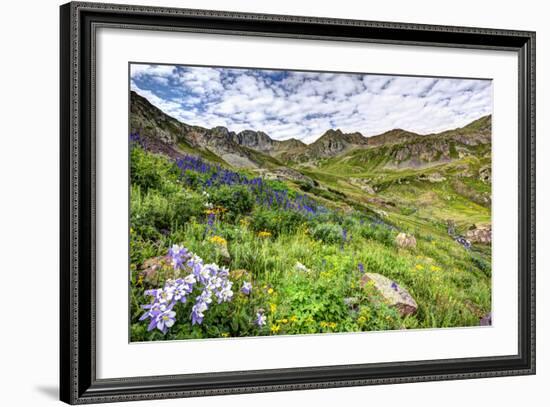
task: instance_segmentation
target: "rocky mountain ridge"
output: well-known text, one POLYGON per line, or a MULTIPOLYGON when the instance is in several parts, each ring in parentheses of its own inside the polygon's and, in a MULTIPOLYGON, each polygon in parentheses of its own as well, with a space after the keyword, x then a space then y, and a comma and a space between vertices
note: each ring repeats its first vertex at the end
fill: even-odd
POLYGON ((209 129, 184 123, 166 114, 135 92, 131 90, 130 130, 158 144, 167 144, 160 149, 185 152, 197 150, 207 158, 216 158, 233 166, 243 168, 275 168, 285 166, 281 163, 312 163, 326 159, 337 159, 364 150, 366 156, 372 156, 376 151, 387 155, 391 160, 384 160, 389 165, 417 167, 425 162, 444 161, 453 159, 465 154, 470 154, 470 150, 478 145, 491 143, 491 116, 485 116, 462 128, 451 130, 436 134, 421 135, 398 128, 372 137, 365 137, 359 132, 345 133, 338 129, 329 129, 314 142, 308 145, 296 139, 291 139, 282 141, 273 139, 263 131, 244 130, 237 133, 220 126, 209 129))

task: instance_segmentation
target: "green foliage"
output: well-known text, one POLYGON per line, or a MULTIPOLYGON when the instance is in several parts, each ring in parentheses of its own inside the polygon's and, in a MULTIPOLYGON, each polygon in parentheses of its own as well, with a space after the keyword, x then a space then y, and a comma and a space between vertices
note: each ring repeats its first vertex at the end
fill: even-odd
MULTIPOLYGON (((381 170, 379 166, 387 162, 389 157, 366 151, 350 152, 350 160, 343 163, 331 158, 325 161, 327 173, 305 168, 302 172, 317 182, 312 188, 300 183, 266 180, 270 187, 294 197, 298 187, 330 209, 314 216, 291 210, 280 210, 257 204, 256 197, 244 186, 235 185, 207 188, 208 195, 203 194, 204 180, 210 175, 188 170, 183 175, 167 158, 133 147, 131 154, 131 180, 130 201, 131 341, 294 334, 467 326, 477 326, 480 317, 491 309, 491 248, 483 246, 468 251, 447 235, 446 219, 454 219, 460 232, 473 223, 490 221, 490 208, 477 204, 467 196, 490 194, 490 187, 474 177, 461 177, 462 182, 471 194, 458 193, 451 174, 464 172, 453 163, 437 169, 448 181, 433 184, 419 179, 424 170, 381 170), (151 299, 143 294, 148 289, 157 287, 162 279, 144 280, 142 266, 147 260, 165 255, 172 244, 180 244, 210 263, 228 266, 235 296, 232 302, 211 307, 201 325, 191 325, 189 318, 193 301, 177 305, 177 323, 165 336, 157 330, 147 332, 147 324, 138 320, 142 313, 141 306, 151 299), (362 272, 382 274, 406 288, 418 303, 418 311, 404 318, 372 287, 361 283, 362 272), (389 203, 382 206, 367 200, 363 191, 348 182, 348 171, 363 171, 370 185, 378 186, 376 197, 389 203), (414 234, 418 244, 414 250, 399 249, 394 242, 398 230, 414 234), (266 326, 260 327, 254 322, 259 309, 265 310, 266 326), (225 240, 229 258, 223 254, 213 237, 225 240), (241 293, 240 288, 245 280, 253 286, 250 296, 241 293), (215 207, 209 218, 204 214, 208 203, 215 207), (368 173, 369 168, 377 168, 376 172, 368 173)), ((481 161, 472 159, 460 163, 478 169, 481 161)))
POLYGON ((270 232, 276 236, 283 233, 287 233, 290 234, 295 232, 306 220, 303 214, 295 211, 273 210, 261 207, 257 207, 253 214, 251 227, 257 232, 264 231, 270 232))
POLYGON ((389 247, 394 246, 395 236, 393 232, 387 227, 381 226, 374 224, 365 224, 360 230, 362 236, 366 239, 375 240, 389 247))
POLYGON ((147 153, 141 148, 136 146, 131 149, 130 156, 130 179, 132 184, 140 186, 145 191, 151 188, 157 189, 161 189, 165 183, 176 182, 179 173, 176 165, 163 156, 147 153))
POLYGON ((319 224, 313 227, 311 231, 311 235, 316 239, 328 244, 335 244, 343 242, 343 230, 342 226, 335 224, 328 223, 324 224, 319 224))
POLYGON ((232 221, 239 215, 243 215, 247 214, 252 210, 254 203, 254 199, 251 193, 246 186, 240 185, 224 185, 215 187, 209 189, 211 203, 227 210, 227 214, 232 221))
POLYGON ((180 189, 169 194, 163 193, 154 189, 150 189, 144 194, 139 186, 133 186, 131 190, 130 211, 130 220, 133 227, 141 234, 149 239, 158 237, 154 230, 160 233, 182 226, 193 217, 201 216, 204 206, 204 199, 198 194, 180 189))

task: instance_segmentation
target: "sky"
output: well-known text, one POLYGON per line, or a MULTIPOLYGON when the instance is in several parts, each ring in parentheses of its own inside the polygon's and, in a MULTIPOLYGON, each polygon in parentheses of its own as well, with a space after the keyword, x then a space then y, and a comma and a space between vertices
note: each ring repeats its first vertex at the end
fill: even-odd
POLYGON ((492 113, 492 84, 491 80, 437 78, 368 74, 334 73, 212 67, 197 67, 169 65, 130 64, 130 87, 167 114, 185 123, 210 128, 222 125, 235 133, 246 129, 264 132, 277 141, 295 138, 307 143, 313 142, 329 129, 339 129, 345 132, 360 132, 367 137, 398 128, 422 134, 438 132, 463 126, 480 117, 492 113))

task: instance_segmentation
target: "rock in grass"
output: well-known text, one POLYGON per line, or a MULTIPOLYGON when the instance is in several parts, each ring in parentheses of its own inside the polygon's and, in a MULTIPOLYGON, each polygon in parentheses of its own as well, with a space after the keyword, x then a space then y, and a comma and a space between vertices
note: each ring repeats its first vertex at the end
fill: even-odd
POLYGON ((412 235, 401 232, 396 237, 395 241, 398 247, 403 248, 415 248, 416 246, 416 240, 414 236, 412 235))
POLYGON ((366 273, 361 280, 361 286, 363 287, 370 282, 390 306, 396 308, 401 315, 402 316, 410 315, 415 313, 418 307, 416 302, 406 289, 402 287, 394 281, 382 275, 375 273, 366 273))
POLYGON ((466 232, 466 238, 473 243, 490 244, 492 239, 491 225, 474 225, 471 229, 466 232))
POLYGON ((144 261, 140 268, 140 274, 145 282, 151 283, 157 280, 157 276, 161 269, 168 267, 170 263, 167 256, 158 256, 156 257, 150 258, 144 261))
POLYGON ((228 250, 227 245, 218 245, 217 248, 219 254, 223 263, 227 265, 228 264, 231 262, 231 256, 228 250))

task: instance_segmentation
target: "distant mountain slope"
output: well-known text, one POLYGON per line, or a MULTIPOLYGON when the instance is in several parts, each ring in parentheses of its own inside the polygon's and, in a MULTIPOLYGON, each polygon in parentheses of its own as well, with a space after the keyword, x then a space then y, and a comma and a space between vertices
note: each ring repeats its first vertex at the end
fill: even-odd
POLYGON ((382 135, 373 137, 376 141, 372 143, 370 137, 368 148, 364 149, 355 149, 327 160, 319 164, 324 170, 347 173, 358 173, 377 168, 395 169, 427 167, 469 157, 490 160, 491 148, 491 116, 485 116, 464 127, 435 134, 419 135, 401 130, 393 130, 382 135))
POLYGON ((273 169, 286 166, 284 164, 317 166, 339 168, 361 168, 382 166, 388 168, 417 168, 431 163, 444 162, 469 155, 490 154, 491 132, 491 116, 482 117, 464 127, 435 134, 421 135, 397 128, 368 138, 359 133, 344 133, 338 129, 330 129, 309 146, 295 139, 281 141, 273 139, 263 131, 245 130, 237 133, 220 126, 209 129, 185 124, 166 114, 150 103, 147 99, 132 91, 131 98, 130 126, 132 132, 139 132, 141 136, 151 141, 151 145, 158 151, 171 156, 187 152, 199 154, 211 161, 224 162, 236 167, 273 169))
POLYGON ((186 153, 196 153, 211 161, 221 161, 240 168, 270 168, 282 166, 277 160, 259 150, 252 149, 238 143, 238 136, 224 127, 216 127, 211 129, 185 124, 166 114, 150 103, 147 99, 132 91, 130 97, 130 131, 139 133, 156 150, 171 156, 186 153))

